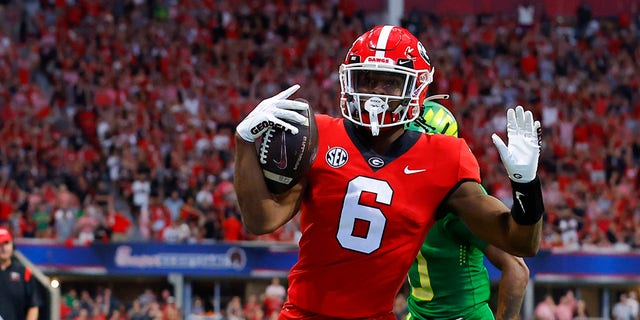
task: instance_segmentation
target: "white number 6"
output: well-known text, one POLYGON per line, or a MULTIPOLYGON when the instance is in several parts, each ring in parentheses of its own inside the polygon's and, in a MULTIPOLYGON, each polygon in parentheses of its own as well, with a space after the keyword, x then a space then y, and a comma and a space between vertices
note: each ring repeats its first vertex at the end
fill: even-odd
POLYGON ((380 246, 386 223, 386 218, 383 213, 379 208, 363 205, 359 201, 363 192, 369 192, 376 195, 376 202, 386 205, 390 205, 393 195, 393 191, 389 184, 385 181, 360 176, 349 182, 342 209, 337 235, 338 242, 345 248, 364 253, 370 253, 378 249, 380 246), (362 237, 353 235, 356 219, 369 222, 369 228, 365 237, 362 237))

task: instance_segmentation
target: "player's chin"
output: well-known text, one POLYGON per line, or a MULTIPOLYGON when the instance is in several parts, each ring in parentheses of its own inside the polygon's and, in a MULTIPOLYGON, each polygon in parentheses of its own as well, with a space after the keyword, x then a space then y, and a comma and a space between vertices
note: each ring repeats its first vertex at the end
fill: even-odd
POLYGON ((405 130, 403 125, 396 125, 388 127, 380 128, 379 132, 379 136, 385 137, 387 136, 391 136, 397 133, 398 132, 404 132, 405 130))

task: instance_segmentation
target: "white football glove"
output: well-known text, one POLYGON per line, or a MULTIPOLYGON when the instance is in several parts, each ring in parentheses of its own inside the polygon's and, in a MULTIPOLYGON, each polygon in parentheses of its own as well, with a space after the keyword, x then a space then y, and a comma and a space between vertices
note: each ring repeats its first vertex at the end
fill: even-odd
POLYGON ((253 142, 272 126, 280 126, 294 134, 298 134, 298 129, 285 121, 285 120, 301 124, 307 121, 306 117, 292 110, 308 110, 309 104, 299 101, 287 100, 287 98, 297 91, 301 86, 296 84, 272 97, 266 99, 259 103, 253 111, 243 120, 237 126, 236 131, 239 136, 246 141, 253 142))
POLYGON ((536 176, 540 150, 541 139, 540 122, 533 120, 533 116, 531 111, 524 111, 523 106, 517 106, 516 109, 507 109, 507 129, 508 147, 496 133, 492 134, 492 139, 500 155, 502 161, 511 180, 520 183, 526 183, 532 181, 536 176))

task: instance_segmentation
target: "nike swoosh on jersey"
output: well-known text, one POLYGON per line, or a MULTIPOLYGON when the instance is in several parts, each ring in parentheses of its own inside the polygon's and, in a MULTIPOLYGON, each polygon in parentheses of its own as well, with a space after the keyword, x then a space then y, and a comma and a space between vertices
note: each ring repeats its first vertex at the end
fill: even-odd
POLYGON ((280 160, 278 161, 273 160, 275 161, 277 167, 280 169, 284 170, 287 166, 286 140, 285 135, 286 135, 284 131, 283 130, 281 137, 281 141, 280 160))
POLYGON ((406 166, 404 169, 404 173, 408 175, 417 173, 424 172, 427 170, 425 169, 410 169, 409 166, 406 166))

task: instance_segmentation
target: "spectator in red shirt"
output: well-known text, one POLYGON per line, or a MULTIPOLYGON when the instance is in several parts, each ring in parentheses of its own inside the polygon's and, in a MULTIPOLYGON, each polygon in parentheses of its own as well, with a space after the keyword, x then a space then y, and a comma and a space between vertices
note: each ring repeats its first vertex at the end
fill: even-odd
POLYGON ((158 196, 151 196, 151 205, 149 209, 151 233, 153 239, 157 240, 161 239, 160 235, 165 228, 171 224, 171 214, 158 196))
POLYGON ((223 232, 225 241, 235 241, 244 240, 244 227, 241 221, 238 216, 235 212, 230 212, 225 219, 222 224, 223 232))
POLYGON ((132 221, 121 212, 117 211, 111 205, 106 217, 107 225, 110 229, 112 233, 111 236, 111 241, 115 242, 119 242, 126 241, 129 236, 129 230, 132 225, 132 221))

